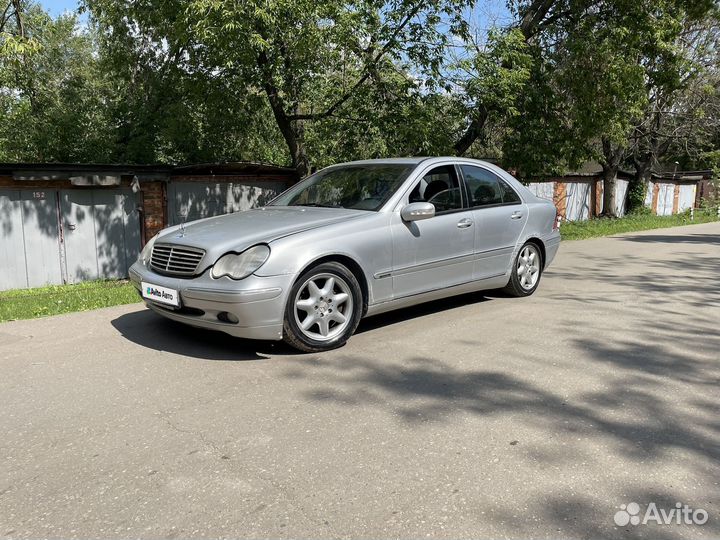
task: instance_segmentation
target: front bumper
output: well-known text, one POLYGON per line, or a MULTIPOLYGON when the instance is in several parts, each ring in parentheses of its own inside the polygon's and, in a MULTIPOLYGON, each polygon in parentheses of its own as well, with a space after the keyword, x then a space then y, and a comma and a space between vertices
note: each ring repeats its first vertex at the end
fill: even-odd
POLYGON ((287 297, 294 278, 293 274, 277 276, 261 277, 253 275, 237 282, 227 277, 213 279, 207 270, 204 274, 191 279, 174 278, 156 273, 137 261, 129 270, 129 277, 142 299, 141 288, 141 281, 177 290, 180 296, 181 308, 174 308, 142 298, 146 305, 155 312, 167 318, 193 326, 217 330, 241 338, 265 340, 282 340, 283 318, 287 297))

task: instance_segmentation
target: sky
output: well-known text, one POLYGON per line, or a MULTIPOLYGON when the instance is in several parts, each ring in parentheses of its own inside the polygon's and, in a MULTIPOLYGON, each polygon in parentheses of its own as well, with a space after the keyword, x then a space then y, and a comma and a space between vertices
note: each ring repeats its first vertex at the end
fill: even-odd
MULTIPOLYGON (((488 22, 499 19, 498 22, 501 22, 509 16, 509 14, 504 0, 479 0, 473 10, 472 17, 479 26, 486 26, 488 22)), ((78 0, 39 0, 40 5, 54 16, 61 15, 65 10, 73 11, 77 9, 78 5, 78 0)))
POLYGON ((78 5, 78 0, 41 0, 39 3, 44 9, 48 11, 54 16, 61 15, 65 10, 73 11, 77 9, 78 5))

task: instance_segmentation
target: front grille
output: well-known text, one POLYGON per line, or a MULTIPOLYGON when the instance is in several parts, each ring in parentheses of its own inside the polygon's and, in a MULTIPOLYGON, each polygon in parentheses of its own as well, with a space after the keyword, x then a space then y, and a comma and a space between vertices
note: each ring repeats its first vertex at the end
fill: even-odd
POLYGON ((157 244, 153 246, 151 258, 151 267, 158 272, 172 275, 183 276, 189 276, 194 275, 200 262, 205 255, 205 251, 198 248, 166 244, 157 244))

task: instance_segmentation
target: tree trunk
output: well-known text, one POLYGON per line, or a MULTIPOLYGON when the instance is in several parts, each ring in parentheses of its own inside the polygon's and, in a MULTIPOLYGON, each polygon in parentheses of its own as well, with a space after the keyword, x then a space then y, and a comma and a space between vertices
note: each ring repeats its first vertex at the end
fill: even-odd
POLYGON ((613 166, 603 165, 603 169, 602 173, 603 179, 603 210, 602 215, 608 217, 617 217, 616 206, 616 183, 618 168, 613 166))
POLYGON ((601 215, 608 217, 617 217, 616 204, 616 192, 617 174, 625 156, 626 149, 620 145, 615 145, 608 137, 602 137, 602 147, 603 157, 601 161, 603 182, 603 211, 601 215))
POLYGON ((287 145, 291 159, 291 166, 295 168, 300 178, 306 177, 310 170, 309 163, 303 144, 303 136, 304 132, 302 120, 290 120, 285 107, 285 103, 280 94, 279 90, 272 81, 272 77, 268 69, 269 61, 265 52, 261 51, 258 55, 257 60, 258 66, 264 74, 264 89, 266 94, 277 125, 287 145))
POLYGON ((477 105, 478 109, 477 113, 466 130, 460 138, 454 145, 454 149, 457 156, 463 156, 472 145, 481 135, 488 118, 488 111, 481 105, 477 105))
POLYGON ((296 169, 299 177, 303 179, 309 172, 309 161, 306 154, 302 140, 303 130, 302 121, 293 121, 289 120, 286 113, 282 101, 272 87, 266 86, 266 93, 278 127, 285 141, 289 151, 291 159, 291 166, 296 169))

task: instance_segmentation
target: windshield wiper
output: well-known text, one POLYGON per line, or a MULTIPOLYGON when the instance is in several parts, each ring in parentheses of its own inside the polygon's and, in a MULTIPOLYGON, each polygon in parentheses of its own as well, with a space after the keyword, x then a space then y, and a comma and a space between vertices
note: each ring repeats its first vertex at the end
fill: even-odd
POLYGON ((317 203, 299 203, 294 205, 294 206, 313 207, 334 208, 342 208, 339 206, 329 205, 317 203))

